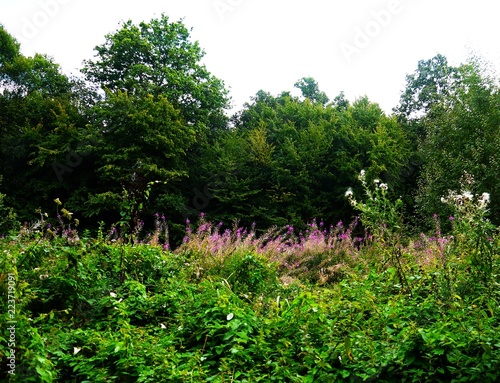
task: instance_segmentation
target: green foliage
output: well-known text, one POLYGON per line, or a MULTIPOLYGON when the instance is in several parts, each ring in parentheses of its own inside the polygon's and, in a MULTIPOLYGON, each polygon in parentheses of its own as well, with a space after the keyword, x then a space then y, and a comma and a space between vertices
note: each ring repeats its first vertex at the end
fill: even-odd
POLYGON ((491 287, 494 257, 498 251, 493 242, 493 233, 496 228, 487 217, 490 200, 490 194, 485 192, 475 197, 470 191, 474 185, 474 179, 471 174, 465 173, 461 180, 461 185, 462 189, 460 194, 451 190, 447 197, 442 197, 442 202, 452 206, 454 211, 453 216, 449 216, 452 222, 454 238, 452 250, 455 256, 465 261, 465 265, 470 271, 471 277, 469 281, 470 285, 476 285, 479 283, 487 287, 491 287))
MULTIPOLYGON (((12 207, 9 207, 5 205, 6 195, 1 193, 0 194, 0 235, 9 233, 11 231, 18 229, 19 225, 17 221, 17 216, 12 207)), ((0 187, 2 183, 2 177, 0 174, 0 187)))
POLYGON ((186 122, 193 125, 198 129, 202 129, 203 125, 214 128, 225 122, 221 109, 227 105, 226 92, 222 81, 211 75, 201 63, 204 53, 198 43, 190 41, 190 30, 181 22, 170 22, 168 16, 162 15, 161 17, 135 25, 130 21, 124 22, 119 30, 106 36, 105 43, 96 47, 97 60, 86 60, 83 71, 88 79, 113 93, 124 92, 141 97, 150 94, 156 97, 162 96, 170 102, 181 114, 186 122))
MULTIPOLYGON (((393 231, 388 230, 383 237, 348 247, 340 228, 321 239, 321 226, 311 225, 307 239, 295 243, 291 235, 258 238, 236 226, 231 231, 223 233, 202 219, 196 233, 188 226, 186 241, 174 254, 164 250, 155 242, 128 244, 106 240, 102 234, 98 240, 87 238, 71 241, 61 235, 0 239, 1 281, 14 274, 16 282, 16 374, 11 381, 53 382, 77 381, 82 382, 230 381, 295 382, 368 381, 387 382, 496 382, 499 378, 500 339, 498 333, 500 298, 496 281, 492 278, 480 288, 463 288, 466 280, 479 280, 470 271, 453 260, 444 264, 441 259, 444 252, 458 259, 473 248, 467 238, 473 239, 488 197, 483 194, 476 204, 458 204, 456 241, 426 239, 423 243, 395 242, 393 231), (306 274, 292 274, 279 263, 292 260, 315 268, 311 255, 322 253, 351 269, 322 287, 306 274), (377 257, 375 253, 395 251, 394 243, 398 243, 411 294, 402 286, 397 268, 377 257)), ((500 267, 498 252, 492 252, 489 262, 491 275, 497 275, 500 267)), ((384 222, 384 210, 377 212, 366 222, 384 222)), ((379 185, 370 195, 374 198, 388 198, 379 185)), ((2 357, 10 353, 2 334, 0 349, 2 357)), ((492 243, 498 244, 498 235, 494 231, 491 236, 492 243)), ((7 313, 6 300, 1 300, 0 309, 7 313)), ((71 217, 62 207, 61 214, 71 217)), ((8 284, 1 283, 5 293, 8 284)))
POLYGON ((385 183, 381 183, 379 179, 373 180, 374 186, 374 190, 372 191, 366 180, 366 173, 364 169, 359 174, 358 178, 362 185, 368 200, 359 202, 354 198, 352 189, 350 188, 346 191, 345 195, 353 207, 360 212, 360 218, 363 225, 368 232, 375 237, 375 240, 384 242, 401 234, 403 227, 401 212, 402 204, 402 200, 397 198, 395 202, 391 202, 388 197, 388 185, 385 183))
POLYGON ((319 90, 318 84, 312 77, 306 77, 301 79, 294 84, 295 87, 301 90, 303 97, 307 98, 311 101, 323 105, 328 104, 329 100, 326 94, 319 90))
POLYGON ((393 117, 365 97, 350 103, 341 92, 331 103, 313 78, 306 77, 295 83, 303 97, 284 92, 275 97, 261 90, 229 123, 223 111, 229 101, 222 81, 211 75, 201 63, 204 53, 182 22, 171 22, 164 16, 136 25, 128 21, 96 48, 96 59, 85 61, 85 80, 68 78, 47 55, 22 56, 18 42, 0 25, 0 176, 3 180, 0 207, 0 252, 1 313, 1 329, 6 328, 15 302, 16 338, 13 346, 9 333, 0 333, 0 356, 3 361, 15 353, 16 375, 9 377, 3 369, 0 379, 16 382, 234 382, 477 382, 500 381, 499 292, 499 235, 495 225, 499 210, 499 87, 477 59, 453 68, 442 55, 419 63, 416 73, 407 76, 407 88, 393 117), (435 225, 435 232, 410 235, 405 226, 412 218, 414 197, 420 214, 435 225), (100 220, 97 239, 92 239, 90 219, 82 231, 72 212, 100 220), (201 217, 195 232, 186 217, 203 208, 217 226, 201 217), (183 222, 188 222, 183 243, 170 253, 169 226, 181 243, 183 222), (359 211, 361 226, 342 224, 359 211), (57 205, 55 218, 46 213, 53 200, 57 205), (15 213, 25 224, 15 233, 15 213), (459 181, 465 170, 476 177, 474 184, 466 177, 459 181), (450 217, 447 223, 442 234, 440 217, 450 217), (360 174, 361 185, 355 185, 358 169, 367 169, 360 174), (143 227, 155 229, 148 235, 142 233, 143 227), (365 192, 364 202, 353 198, 365 192), (229 230, 223 222, 236 222, 229 230), (35 210, 40 219, 30 221, 35 210))
POLYGON ((399 175, 408 158, 408 143, 395 118, 385 116, 379 107, 365 98, 356 101, 353 106, 345 105, 341 108, 334 104, 325 106, 309 99, 300 100, 285 93, 275 97, 261 91, 238 117, 236 129, 220 137, 207 156, 211 159, 203 164, 207 174, 217 175, 217 181, 210 184, 210 192, 213 197, 211 216, 221 220, 236 219, 249 227, 254 220, 260 227, 292 225, 304 229, 307 221, 319 216, 327 222, 336 222, 339 218, 350 219, 352 212, 343 197, 344 191, 354 180, 353 173, 361 167, 366 167, 370 173, 384 178, 398 186, 399 175))
POLYGON ((412 183, 418 191, 415 196, 416 204, 421 217, 431 217, 435 212, 442 217, 450 213, 445 206, 439 203, 440 197, 446 195, 449 190, 459 189, 458 181, 465 171, 475 175, 475 186, 480 190, 488 190, 492 195, 490 207, 495 224, 499 212, 498 199, 498 185, 495 181, 499 172, 498 162, 499 144, 498 131, 499 117, 498 110, 499 94, 497 80, 487 70, 487 65, 477 58, 473 58, 458 67, 449 67, 444 56, 438 56, 428 62, 421 63, 417 72, 408 79, 407 90, 401 98, 400 117, 406 126, 415 145, 414 166, 419 170, 413 174, 419 177, 418 182, 412 183), (410 109, 417 115, 410 116, 410 109), (408 101, 410 96, 413 101, 408 101))

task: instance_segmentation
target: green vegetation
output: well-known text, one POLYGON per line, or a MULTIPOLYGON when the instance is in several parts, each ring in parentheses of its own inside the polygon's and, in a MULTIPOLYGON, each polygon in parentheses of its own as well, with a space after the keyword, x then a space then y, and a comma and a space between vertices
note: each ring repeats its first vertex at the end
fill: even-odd
MULTIPOLYGON (((15 318, 16 366, 11 382, 186 382, 257 382, 363 382, 496 382, 500 377, 500 336, 498 331, 500 312, 500 291, 498 282, 500 237, 485 216, 490 197, 487 193, 474 197, 467 189, 442 199, 455 210, 453 231, 444 237, 438 227, 433 237, 422 234, 416 241, 404 235, 399 224, 398 205, 387 199, 387 185, 376 181, 371 189, 363 171, 360 176, 368 194, 365 202, 356 200, 350 190, 345 194, 360 212, 361 223, 372 229, 369 236, 360 239, 353 235, 356 223, 325 228, 323 223, 311 222, 306 232, 297 234, 293 227, 274 229, 257 238, 255 230, 209 223, 202 215, 195 231, 189 222, 182 245, 171 253, 165 243, 164 217, 157 217, 156 229, 146 242, 131 244, 134 239, 118 237, 116 228, 93 239, 77 234, 72 213, 62 208, 58 226, 49 225, 44 216, 32 227, 24 227, 20 234, 0 240, 2 280, 15 280, 16 310, 15 318)), ((3 356, 11 354, 6 338, 1 339, 0 352, 3 356)), ((8 313, 5 298, 0 305, 3 312, 8 313)))
POLYGON ((223 82, 202 66, 203 51, 183 24, 162 17, 136 25, 126 21, 97 48, 95 58, 85 62, 81 77, 69 78, 47 55, 23 56, 15 39, 0 25, 0 300, 1 381, 26 382, 500 382, 500 257, 499 213, 500 93, 497 81, 478 58, 453 68, 442 55, 419 63, 391 116, 366 97, 349 102, 341 92, 331 101, 314 79, 305 76, 293 85, 303 93, 299 98, 286 91, 274 96, 262 90, 234 116, 226 116, 230 98, 223 82))

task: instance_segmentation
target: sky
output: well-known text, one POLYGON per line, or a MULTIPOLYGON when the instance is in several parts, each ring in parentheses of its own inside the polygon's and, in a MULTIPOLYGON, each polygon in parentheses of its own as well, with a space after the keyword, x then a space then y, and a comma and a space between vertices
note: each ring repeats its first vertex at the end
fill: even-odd
POLYGON ((313 77, 331 100, 342 91, 350 101, 365 96, 377 103, 388 113, 397 105, 405 84, 405 75, 415 72, 419 60, 427 60, 439 53, 445 55, 453 66, 465 62, 472 53, 482 56, 495 69, 500 68, 500 29, 496 2, 491 0, 466 1, 462 0, 307 0, 142 0, 138 1, 114 0, 0 0, 0 22, 21 44, 22 53, 29 56, 38 53, 48 54, 68 74, 78 74, 84 59, 93 59, 95 46, 104 43, 104 36, 117 30, 122 22, 129 20, 137 23, 159 17, 163 13, 175 22, 182 18, 191 32, 192 39, 197 40, 206 53, 203 62, 211 73, 224 81, 232 96, 233 111, 238 110, 261 89, 275 95, 285 91, 299 92, 293 84, 302 77, 313 77))

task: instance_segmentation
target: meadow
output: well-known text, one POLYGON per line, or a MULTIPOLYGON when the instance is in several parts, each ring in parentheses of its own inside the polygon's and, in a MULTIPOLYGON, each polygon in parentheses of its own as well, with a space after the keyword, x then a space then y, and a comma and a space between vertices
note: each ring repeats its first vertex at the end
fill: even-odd
POLYGON ((77 231, 72 213, 59 207, 55 225, 46 216, 0 239, 0 260, 3 298, 0 303, 3 325, 14 330, 0 334, 0 354, 2 358, 2 381, 19 382, 476 382, 496 382, 500 380, 500 316, 499 261, 500 235, 487 218, 489 194, 474 195, 467 191, 466 178, 462 189, 441 199, 455 211, 452 217, 434 217, 435 230, 415 235, 405 231, 400 200, 388 200, 387 185, 377 180, 367 183, 364 172, 358 175, 366 194, 357 198, 350 188, 345 195, 359 214, 349 223, 340 222, 327 228, 322 221, 311 221, 303 233, 290 226, 272 228, 258 236, 256 228, 210 221, 203 213, 195 224, 187 221, 183 244, 171 250, 165 217, 155 215, 155 230, 148 234, 137 230, 126 233, 102 227, 95 236, 77 231), (451 230, 443 234, 440 225, 444 220, 451 224, 451 230), (8 305, 11 291, 16 295, 14 308, 8 305))

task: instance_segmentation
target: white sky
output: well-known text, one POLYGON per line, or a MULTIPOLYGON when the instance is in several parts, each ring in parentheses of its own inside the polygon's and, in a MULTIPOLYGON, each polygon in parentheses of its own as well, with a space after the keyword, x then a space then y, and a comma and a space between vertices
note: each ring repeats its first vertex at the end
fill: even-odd
POLYGON ((131 19, 135 22, 147 21, 164 13, 174 21, 184 17, 184 23, 193 30, 191 35, 206 52, 204 62, 211 73, 224 80, 230 91, 235 108, 239 108, 261 89, 276 95, 282 91, 294 91, 293 84, 302 77, 311 76, 317 80, 321 89, 332 99, 343 90, 349 100, 366 95, 389 113, 397 104, 405 83, 405 75, 414 71, 419 60, 428 59, 439 53, 444 54, 453 65, 465 61, 471 50, 481 55, 498 67, 500 59, 498 8, 495 1, 487 0, 466 1, 440 0, 308 0, 144 0, 138 1, 100 0, 0 0, 0 23, 21 42, 23 54, 44 53, 53 57, 66 73, 77 73, 82 66, 82 61, 93 57, 93 48, 104 42, 104 35, 118 29, 121 21, 131 19))

